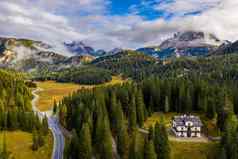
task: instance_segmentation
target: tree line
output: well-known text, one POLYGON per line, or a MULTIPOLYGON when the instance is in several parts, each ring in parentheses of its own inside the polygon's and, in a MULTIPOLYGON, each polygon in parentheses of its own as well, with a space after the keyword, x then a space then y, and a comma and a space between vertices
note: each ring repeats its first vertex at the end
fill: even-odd
POLYGON ((43 80, 41 81, 48 80, 55 80, 58 82, 71 82, 79 84, 91 85, 100 84, 108 82, 112 80, 112 75, 110 71, 104 69, 91 66, 82 66, 78 67, 74 67, 61 69, 60 71, 52 72, 48 72, 46 71, 43 75, 41 74, 38 76, 33 77, 33 79, 38 80, 43 80))
POLYGON ((26 132, 33 133, 33 139, 34 137, 34 132, 37 131, 36 136, 37 140, 33 141, 33 145, 32 147, 35 151, 34 145, 41 145, 37 147, 44 145, 42 141, 44 136, 48 134, 48 124, 47 117, 44 117, 41 121, 38 116, 38 115, 32 112, 31 104, 32 96, 30 90, 27 85, 24 81, 25 78, 23 74, 10 70, 0 70, 0 132, 6 131, 10 131, 21 130, 26 132))

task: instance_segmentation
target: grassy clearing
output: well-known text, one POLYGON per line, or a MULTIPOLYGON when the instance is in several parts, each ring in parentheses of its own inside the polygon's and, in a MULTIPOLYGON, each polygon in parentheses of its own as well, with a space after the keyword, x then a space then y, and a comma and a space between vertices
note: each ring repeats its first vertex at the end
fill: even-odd
MULTIPOLYGON (((33 134, 20 131, 16 131, 12 132, 6 132, 6 136, 7 148, 11 155, 13 157, 16 159, 50 159, 51 157, 53 146, 53 138, 51 134, 51 133, 47 136, 45 140, 46 144, 37 151, 32 151, 31 147, 32 143, 32 135, 33 134)), ((1 138, 2 137, 2 133, 0 133, 1 138)))
MULTIPOLYGON (((173 141, 171 137, 170 136, 171 154, 171 159, 215 159, 216 157, 215 155, 217 154, 219 143, 213 142, 196 142, 188 141, 190 142, 182 141, 173 141)), ((171 128, 171 121, 173 116, 178 115, 180 114, 176 113, 169 113, 163 114, 158 112, 153 114, 152 115, 152 116, 147 119, 144 124, 144 128, 148 129, 150 126, 154 126, 156 122, 160 122, 162 117, 162 115, 167 128, 171 128)), ((198 114, 193 114, 200 116, 201 119, 208 129, 209 136, 210 135, 214 135, 214 136, 219 134, 215 123, 217 121, 207 119, 204 115, 198 114)))
POLYGON ((124 80, 118 76, 113 76, 111 81, 107 83, 98 85, 82 85, 70 83, 59 83, 54 81, 50 81, 38 82, 36 85, 44 90, 38 93, 40 97, 39 102, 38 100, 37 107, 38 107, 40 111, 47 111, 51 109, 53 105, 54 101, 58 102, 63 99, 63 97, 68 95, 78 90, 83 88, 86 89, 90 89, 96 87, 113 85, 117 84, 121 84, 126 81, 124 80))
POLYGON ((171 147, 171 159, 209 159, 214 159, 218 157, 216 155, 218 151, 219 144, 215 142, 203 143, 182 142, 177 142, 173 141, 171 143, 170 141, 171 147))
MULTIPOLYGON (((162 115, 167 128, 170 128, 171 126, 172 117, 176 115, 180 115, 182 114, 174 113, 166 113, 164 114, 157 112, 153 114, 152 115, 152 116, 147 119, 144 124, 144 128, 148 129, 150 126, 154 126, 156 122, 160 122, 162 115)), ((201 114, 195 113, 193 115, 201 116, 200 117, 204 125, 203 128, 203 132, 211 136, 215 137, 220 136, 220 133, 216 125, 216 119, 211 120, 205 117, 206 116, 201 114)))

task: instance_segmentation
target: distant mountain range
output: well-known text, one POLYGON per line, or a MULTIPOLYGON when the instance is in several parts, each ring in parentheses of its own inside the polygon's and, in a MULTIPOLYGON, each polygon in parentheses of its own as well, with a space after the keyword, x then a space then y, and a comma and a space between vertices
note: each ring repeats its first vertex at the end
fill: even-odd
POLYGON ((219 39, 214 35, 212 34, 208 34, 203 32, 187 31, 187 32, 180 33, 176 33, 173 37, 162 42, 160 45, 156 46, 141 48, 137 49, 137 51, 160 58, 161 59, 165 59, 169 57, 191 56, 204 56, 209 54, 210 53, 215 51, 219 46, 223 44, 223 41, 219 39))
MULTIPOLYGON (((101 57, 115 55, 124 51, 123 49, 117 48, 107 52, 103 49, 95 51, 94 48, 87 45, 82 42, 78 42, 64 43, 64 45, 72 55, 71 57, 65 56, 59 53, 53 51, 53 47, 47 44, 40 41, 36 41, 27 39, 5 38, 0 38, 0 67, 12 67, 29 71, 33 69, 42 68, 43 66, 57 68, 55 69, 73 66, 79 66, 84 63, 89 63, 95 59, 101 57)), ((134 51, 145 54, 159 59, 176 58, 183 56, 200 56, 219 55, 238 52, 238 41, 233 43, 228 41, 223 41, 219 39, 213 34, 209 34, 202 32, 189 31, 181 33, 176 33, 173 37, 166 40, 157 46, 153 46, 141 48, 134 51)))
POLYGON ((96 50, 92 47, 85 44, 81 41, 77 42, 78 41, 73 41, 69 43, 64 43, 64 45, 68 50, 69 51, 74 54, 77 55, 88 55, 98 57, 104 56, 111 55, 118 53, 122 51, 123 50, 119 48, 115 48, 110 51, 108 51, 108 52, 102 49, 96 50))

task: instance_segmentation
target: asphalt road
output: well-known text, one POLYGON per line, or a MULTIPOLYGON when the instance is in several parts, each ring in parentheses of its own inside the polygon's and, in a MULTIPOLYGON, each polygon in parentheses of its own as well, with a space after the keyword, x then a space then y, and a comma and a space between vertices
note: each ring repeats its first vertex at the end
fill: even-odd
POLYGON ((63 159, 64 145, 64 135, 63 135, 59 126, 59 122, 58 122, 57 118, 53 117, 48 117, 48 119, 49 127, 53 134, 54 138, 54 147, 53 152, 52 159, 63 159))
POLYGON ((32 108, 34 112, 38 114, 39 118, 41 119, 46 115, 48 119, 49 128, 51 131, 53 135, 54 139, 54 146, 52 155, 52 159, 63 159, 64 145, 64 135, 63 135, 59 125, 58 119, 57 118, 52 116, 52 115, 48 113, 42 112, 39 111, 36 106, 36 102, 38 101, 39 97, 36 93, 39 91, 41 91, 42 90, 38 88, 38 89, 33 90, 32 93, 34 97, 32 101, 32 108))

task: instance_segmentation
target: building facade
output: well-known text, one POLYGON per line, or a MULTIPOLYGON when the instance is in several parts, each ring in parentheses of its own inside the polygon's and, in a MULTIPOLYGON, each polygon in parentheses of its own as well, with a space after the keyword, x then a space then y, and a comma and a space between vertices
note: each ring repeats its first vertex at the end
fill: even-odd
POLYGON ((177 137, 201 137, 202 125, 202 123, 199 117, 198 116, 188 115, 182 115, 180 116, 174 116, 172 122, 172 130, 177 137))

